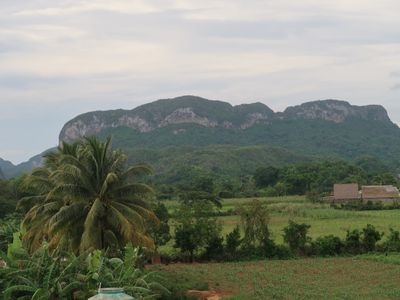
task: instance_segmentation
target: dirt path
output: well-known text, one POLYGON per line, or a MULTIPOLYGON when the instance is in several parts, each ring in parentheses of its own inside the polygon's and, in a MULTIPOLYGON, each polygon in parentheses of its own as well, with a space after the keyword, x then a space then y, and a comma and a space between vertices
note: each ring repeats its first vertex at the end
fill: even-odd
POLYGON ((217 291, 202 291, 194 290, 190 290, 187 292, 190 296, 191 295, 197 296, 199 300, 219 300, 223 298, 225 296, 232 295, 229 293, 225 293, 217 291))

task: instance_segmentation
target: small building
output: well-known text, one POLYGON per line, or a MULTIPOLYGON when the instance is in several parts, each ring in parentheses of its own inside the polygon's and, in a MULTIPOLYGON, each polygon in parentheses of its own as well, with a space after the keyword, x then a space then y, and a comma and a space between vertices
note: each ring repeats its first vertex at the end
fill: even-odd
POLYGON ((352 183, 350 184, 335 184, 334 186, 333 197, 333 201, 343 201, 356 200, 360 200, 360 198, 359 187, 357 183, 352 183))
POLYGON ((400 194, 398 188, 391 185, 385 185, 381 186, 362 186, 362 197, 364 201, 375 201, 379 200, 381 201, 385 201, 400 199, 400 194))

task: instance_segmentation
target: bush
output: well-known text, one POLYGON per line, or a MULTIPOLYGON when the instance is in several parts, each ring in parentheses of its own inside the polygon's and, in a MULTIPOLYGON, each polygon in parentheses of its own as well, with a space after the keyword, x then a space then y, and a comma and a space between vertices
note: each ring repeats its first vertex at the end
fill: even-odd
POLYGON ((383 233, 378 232, 373 225, 369 224, 367 224, 367 225, 363 230, 362 242, 364 250, 367 252, 375 251, 376 243, 380 240, 382 239, 383 233))
POLYGON ((308 230, 312 226, 305 224, 300 224, 293 222, 291 219, 288 226, 283 229, 284 233, 283 237, 285 242, 289 245, 290 250, 295 253, 303 255, 307 253, 306 244, 311 242, 311 238, 307 236, 308 230))
POLYGON ((224 253, 223 238, 218 236, 213 236, 211 237, 210 237, 205 246, 205 248, 204 257, 208 260, 215 260, 219 261, 223 259, 224 257, 224 253))
POLYGON ((389 228, 390 231, 386 241, 385 240, 384 246, 386 251, 400 251, 400 232, 393 229, 394 228, 389 228))
POLYGON ((314 248, 317 255, 328 256, 340 255, 343 252, 344 244, 339 237, 332 235, 326 235, 328 236, 324 236, 317 238, 314 244, 314 248))
POLYGON ((226 241, 225 254, 227 259, 230 260, 234 260, 238 258, 238 249, 241 244, 242 240, 241 242, 240 231, 239 226, 236 226, 233 230, 233 231, 227 234, 226 237, 226 241))
POLYGON ((235 197, 235 193, 231 191, 221 191, 218 193, 218 197, 222 198, 223 199, 233 198, 235 197))
POLYGON ((265 188, 260 191, 261 196, 266 197, 274 197, 278 196, 278 193, 274 187, 270 186, 265 188))
POLYGON ((361 234, 359 230, 355 229, 351 231, 349 230, 347 230, 347 232, 345 240, 345 251, 351 254, 360 254, 362 250, 361 238, 361 234))
POLYGON ((272 258, 281 259, 289 259, 293 257, 293 254, 289 247, 285 245, 275 245, 273 253, 272 258))
POLYGON ((357 201, 358 202, 353 202, 343 203, 339 205, 335 204, 331 204, 331 206, 335 209, 353 210, 358 211, 379 210, 387 210, 400 209, 400 205, 398 202, 394 202, 390 204, 385 205, 383 202, 377 201, 369 201, 365 202, 357 201))
POLYGON ((175 243, 174 247, 181 249, 182 254, 186 253, 189 254, 190 261, 192 262, 194 257, 195 252, 210 245, 210 243, 215 243, 216 239, 220 237, 221 228, 221 224, 212 216, 215 211, 214 206, 211 202, 204 200, 200 200, 190 203, 182 203, 179 208, 176 220, 178 224, 175 230, 175 243))
POLYGON ((320 203, 322 201, 322 197, 321 197, 320 193, 316 192, 318 191, 313 190, 311 191, 306 192, 306 199, 311 202, 314 203, 320 203))

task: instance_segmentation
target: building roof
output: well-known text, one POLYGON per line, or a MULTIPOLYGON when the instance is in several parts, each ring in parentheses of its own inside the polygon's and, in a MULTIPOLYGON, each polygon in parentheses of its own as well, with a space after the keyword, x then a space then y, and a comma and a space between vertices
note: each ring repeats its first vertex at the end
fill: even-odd
POLYGON ((354 183, 350 184, 335 184, 334 187, 334 199, 337 200, 344 200, 359 199, 360 197, 358 184, 357 183, 354 183))
POLYGON ((400 198, 399 190, 395 187, 391 185, 386 185, 382 186, 362 186, 362 193, 363 199, 381 199, 396 198, 400 198))

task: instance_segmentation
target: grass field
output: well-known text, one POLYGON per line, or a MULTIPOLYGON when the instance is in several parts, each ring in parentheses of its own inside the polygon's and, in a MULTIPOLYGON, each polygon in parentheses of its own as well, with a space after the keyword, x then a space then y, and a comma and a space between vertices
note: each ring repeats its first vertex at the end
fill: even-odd
MULTIPOLYGON (((225 299, 237 300, 260 299, 400 299, 400 254, 372 254, 357 257, 319 258, 312 258, 289 260, 270 260, 247 262, 194 264, 176 264, 154 267, 162 272, 173 287, 185 292, 191 289, 202 289, 215 291, 225 299)), ((257 198, 268 204, 270 216, 269 227, 276 242, 283 243, 282 231, 290 219, 299 222, 311 225, 309 232, 312 239, 324 235, 333 234, 344 238, 348 229, 360 229, 369 224, 374 225, 379 231, 388 232, 390 227, 400 231, 400 210, 352 211, 335 209, 326 204, 311 203, 301 196, 290 196, 292 197, 257 198)), ((217 217, 223 225, 223 234, 230 232, 240 221, 238 216, 233 213, 227 216, 217 217)), ((237 204, 245 203, 252 199, 224 199, 221 211, 226 212, 233 212, 237 204)), ((166 201, 169 212, 173 215, 179 204, 175 201, 166 201)), ((174 250, 171 242, 160 249, 168 253, 174 250)), ((174 231, 174 220, 171 220, 171 231, 174 231)))
POLYGON ((206 289, 215 291, 225 299, 247 300, 256 299, 400 299, 400 265, 392 262, 399 262, 399 255, 392 260, 386 256, 387 263, 382 261, 383 257, 365 256, 354 258, 316 258, 281 261, 277 260, 250 262, 225 263, 194 264, 179 264, 153 267, 157 270, 161 271, 168 280, 174 282, 184 282, 186 289, 195 289, 202 286, 206 289))
MULTIPOLYGON (((312 203, 308 202, 304 196, 288 196, 284 197, 264 198, 257 198, 268 204, 270 212, 270 219, 269 226, 274 240, 278 243, 283 243, 282 232, 283 228, 288 224, 289 219, 299 222, 311 225, 309 232, 312 238, 316 238, 323 235, 333 234, 342 238, 345 237, 347 229, 360 229, 364 227, 368 224, 373 224, 380 232, 388 232, 390 227, 400 230, 400 210, 355 211, 341 210, 334 209, 327 204, 312 203)), ((234 215, 219 217, 219 219, 223 225, 223 234, 230 232, 240 221, 239 217, 234 215)), ((239 198, 237 199, 226 199, 222 201, 223 206, 221 211, 233 211, 236 205, 250 201, 252 198, 239 198)), ((178 206, 178 201, 165 201, 169 212, 173 214, 178 206)), ((171 243, 161 248, 165 251, 172 251, 171 243)), ((171 230, 173 233, 173 219, 171 225, 171 230)))

